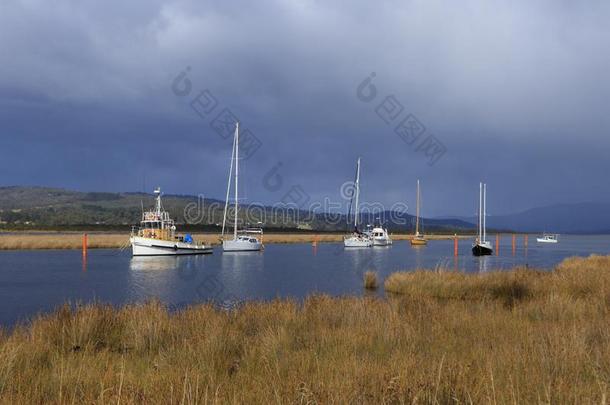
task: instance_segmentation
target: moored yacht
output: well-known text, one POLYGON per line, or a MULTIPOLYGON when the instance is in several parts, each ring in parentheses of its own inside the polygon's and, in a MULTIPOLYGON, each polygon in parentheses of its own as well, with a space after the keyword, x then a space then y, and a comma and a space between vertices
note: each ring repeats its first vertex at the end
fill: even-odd
POLYGON ((373 240, 373 246, 387 246, 392 245, 392 240, 388 232, 388 230, 380 226, 373 228, 371 232, 371 236, 373 240))
POLYGON ((355 196, 354 215, 354 229, 352 233, 344 237, 344 247, 369 247, 373 246, 373 239, 369 234, 359 231, 358 226, 358 216, 359 194, 360 168, 360 158, 358 158, 357 162, 355 186, 354 192, 352 194, 352 201, 350 201, 350 208, 348 212, 348 223, 351 217, 351 209, 353 200, 355 196))
POLYGON ((238 190, 239 168, 239 123, 236 122, 231 160, 224 212, 221 238, 222 242, 223 251, 227 252, 248 251, 259 251, 263 248, 262 239, 263 232, 262 228, 238 229, 238 190), (233 233, 232 238, 225 237, 227 214, 231 185, 233 174, 233 164, 235 161, 234 189, 235 197, 234 204, 235 208, 234 215, 233 233))
POLYGON ((478 234, 472 248, 473 255, 477 256, 490 255, 493 253, 491 242, 486 240, 486 184, 480 182, 479 205, 478 234))
POLYGON ((161 190, 158 188, 153 191, 156 196, 155 206, 152 210, 143 212, 139 228, 134 226, 130 238, 133 256, 156 256, 177 255, 212 254, 212 248, 202 243, 196 243, 190 234, 182 235, 177 235, 174 221, 169 217, 169 213, 164 211, 161 200, 161 190))
POLYGON ((537 240, 538 243, 558 243, 558 239, 559 235, 557 234, 553 234, 547 233, 545 232, 542 237, 538 237, 537 240))

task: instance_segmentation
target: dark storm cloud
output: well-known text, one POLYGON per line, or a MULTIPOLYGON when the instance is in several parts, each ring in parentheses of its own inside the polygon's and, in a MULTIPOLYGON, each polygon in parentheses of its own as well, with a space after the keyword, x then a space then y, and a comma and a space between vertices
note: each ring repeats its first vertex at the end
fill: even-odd
POLYGON ((608 113, 610 60, 608 55, 610 6, 606 3, 475 1, 457 3, 446 1, 328 2, 308 1, 218 2, 185 1, 81 2, 64 0, 52 3, 40 1, 5 1, 0 6, 0 136, 0 184, 44 184, 91 190, 141 190, 144 172, 149 187, 157 182, 170 192, 223 197, 231 142, 222 138, 208 125, 213 116, 201 118, 188 105, 197 92, 208 88, 223 108, 227 106, 262 143, 260 150, 244 163, 246 195, 250 201, 276 202, 290 185, 300 184, 315 201, 327 196, 338 200, 340 184, 352 178, 356 157, 363 156, 363 199, 390 204, 396 201, 412 202, 415 180, 421 177, 428 214, 472 214, 479 179, 489 182, 490 210, 500 213, 551 203, 610 199, 610 191, 603 186, 609 167, 608 113), (403 105, 403 115, 412 114, 447 147, 447 153, 432 167, 424 155, 403 142, 375 113, 376 106, 390 94, 403 105), (356 87, 373 71, 378 98, 367 104, 356 98, 356 87), (188 66, 193 89, 190 95, 178 98, 171 90, 172 80, 188 66), (280 161, 284 189, 270 192, 261 185, 264 175, 280 161))

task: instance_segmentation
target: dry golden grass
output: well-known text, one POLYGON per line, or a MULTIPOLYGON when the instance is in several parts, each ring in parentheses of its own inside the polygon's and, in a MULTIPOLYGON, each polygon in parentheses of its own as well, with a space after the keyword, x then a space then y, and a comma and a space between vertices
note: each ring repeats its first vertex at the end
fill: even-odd
MULTIPOLYGON (((82 233, 62 233, 18 234, 6 234, 0 235, 0 250, 31 249, 82 249, 82 233)), ((94 234, 88 234, 88 247, 93 249, 98 248, 119 248, 125 246, 129 243, 129 234, 119 234, 98 233, 94 234)))
POLYGON ((364 273, 364 288, 369 289, 377 289, 378 285, 377 277, 377 273, 372 271, 368 271, 364 273))
MULTIPOLYGON (((12 233, 0 235, 0 250, 31 249, 82 249, 82 233, 12 233)), ((343 240, 344 234, 307 234, 272 233, 263 235, 263 243, 311 243, 315 241, 322 243, 329 242, 339 242, 343 240)), ((88 247, 92 249, 99 248, 120 248, 128 245, 129 233, 88 233, 88 247)), ((193 234, 194 239, 212 245, 219 245, 219 234, 193 234)), ((406 240, 413 236, 401 234, 391 236, 396 240, 406 240)), ((428 239, 449 239, 453 236, 434 235, 428 239)))
POLYGON ((0 333, 0 403, 18 403, 330 403, 607 403, 610 380, 610 257, 565 260, 553 274, 523 271, 468 276, 452 273, 433 273, 391 277, 386 284, 403 293, 386 299, 311 297, 301 304, 287 300, 247 304, 228 312, 203 304, 171 315, 159 302, 119 309, 103 306, 66 307, 12 331, 0 333))

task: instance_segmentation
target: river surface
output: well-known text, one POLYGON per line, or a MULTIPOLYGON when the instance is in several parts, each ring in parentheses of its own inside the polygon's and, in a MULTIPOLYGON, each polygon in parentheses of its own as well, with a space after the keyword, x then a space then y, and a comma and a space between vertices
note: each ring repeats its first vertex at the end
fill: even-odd
POLYGON ((319 244, 316 248, 309 244, 270 244, 260 253, 224 253, 217 247, 212 255, 173 257, 146 257, 132 258, 129 251, 111 250, 90 250, 85 261, 79 250, 0 251, 0 325, 7 327, 29 319, 39 313, 51 311, 65 302, 80 303, 100 302, 121 305, 157 298, 173 308, 178 308, 194 303, 210 301, 227 307, 246 300, 267 300, 279 297, 302 298, 313 293, 336 295, 363 295, 363 272, 370 270, 377 271, 381 284, 386 276, 395 271, 439 268, 469 272, 479 272, 507 269, 517 265, 546 269, 550 269, 567 257, 595 254, 610 255, 610 236, 580 236, 562 235, 558 244, 537 244, 534 237, 530 235, 527 249, 519 236, 513 253, 511 237, 502 237, 498 256, 476 258, 470 254, 471 240, 460 240, 459 245, 459 257, 453 257, 453 241, 430 241, 428 246, 415 249, 406 241, 395 242, 393 246, 347 250, 340 244, 319 244))

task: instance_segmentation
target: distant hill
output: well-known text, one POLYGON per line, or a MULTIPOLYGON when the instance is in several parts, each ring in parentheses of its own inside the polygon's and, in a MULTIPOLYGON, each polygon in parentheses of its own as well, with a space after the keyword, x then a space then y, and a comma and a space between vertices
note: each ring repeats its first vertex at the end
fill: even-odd
MULTIPOLYGON (((572 204, 559 204, 534 208, 515 214, 496 216, 488 216, 487 221, 488 227, 499 229, 510 229, 520 232, 545 232, 583 234, 610 234, 610 203, 585 202, 572 204)), ((460 217, 456 219, 476 223, 476 217, 460 217)))
MULTIPOLYGON (((142 208, 148 209, 155 203, 153 194, 131 193, 81 192, 57 188, 12 186, 14 187, 0 187, 0 229, 39 229, 81 227, 126 228, 139 222, 142 208)), ((253 224, 263 221, 266 228, 293 230, 341 231, 347 228, 345 215, 314 213, 284 207, 250 206, 248 221, 253 224)), ((199 202, 197 196, 187 195, 163 195, 163 206, 180 225, 189 224, 189 228, 217 229, 223 218, 224 201, 209 199, 199 202)), ((361 223, 374 223, 377 217, 385 217, 387 226, 393 231, 411 232, 414 227, 414 216, 404 213, 386 212, 382 214, 362 215, 361 223)), ((425 230, 431 232, 473 231, 475 225, 459 219, 423 219, 425 230)))

